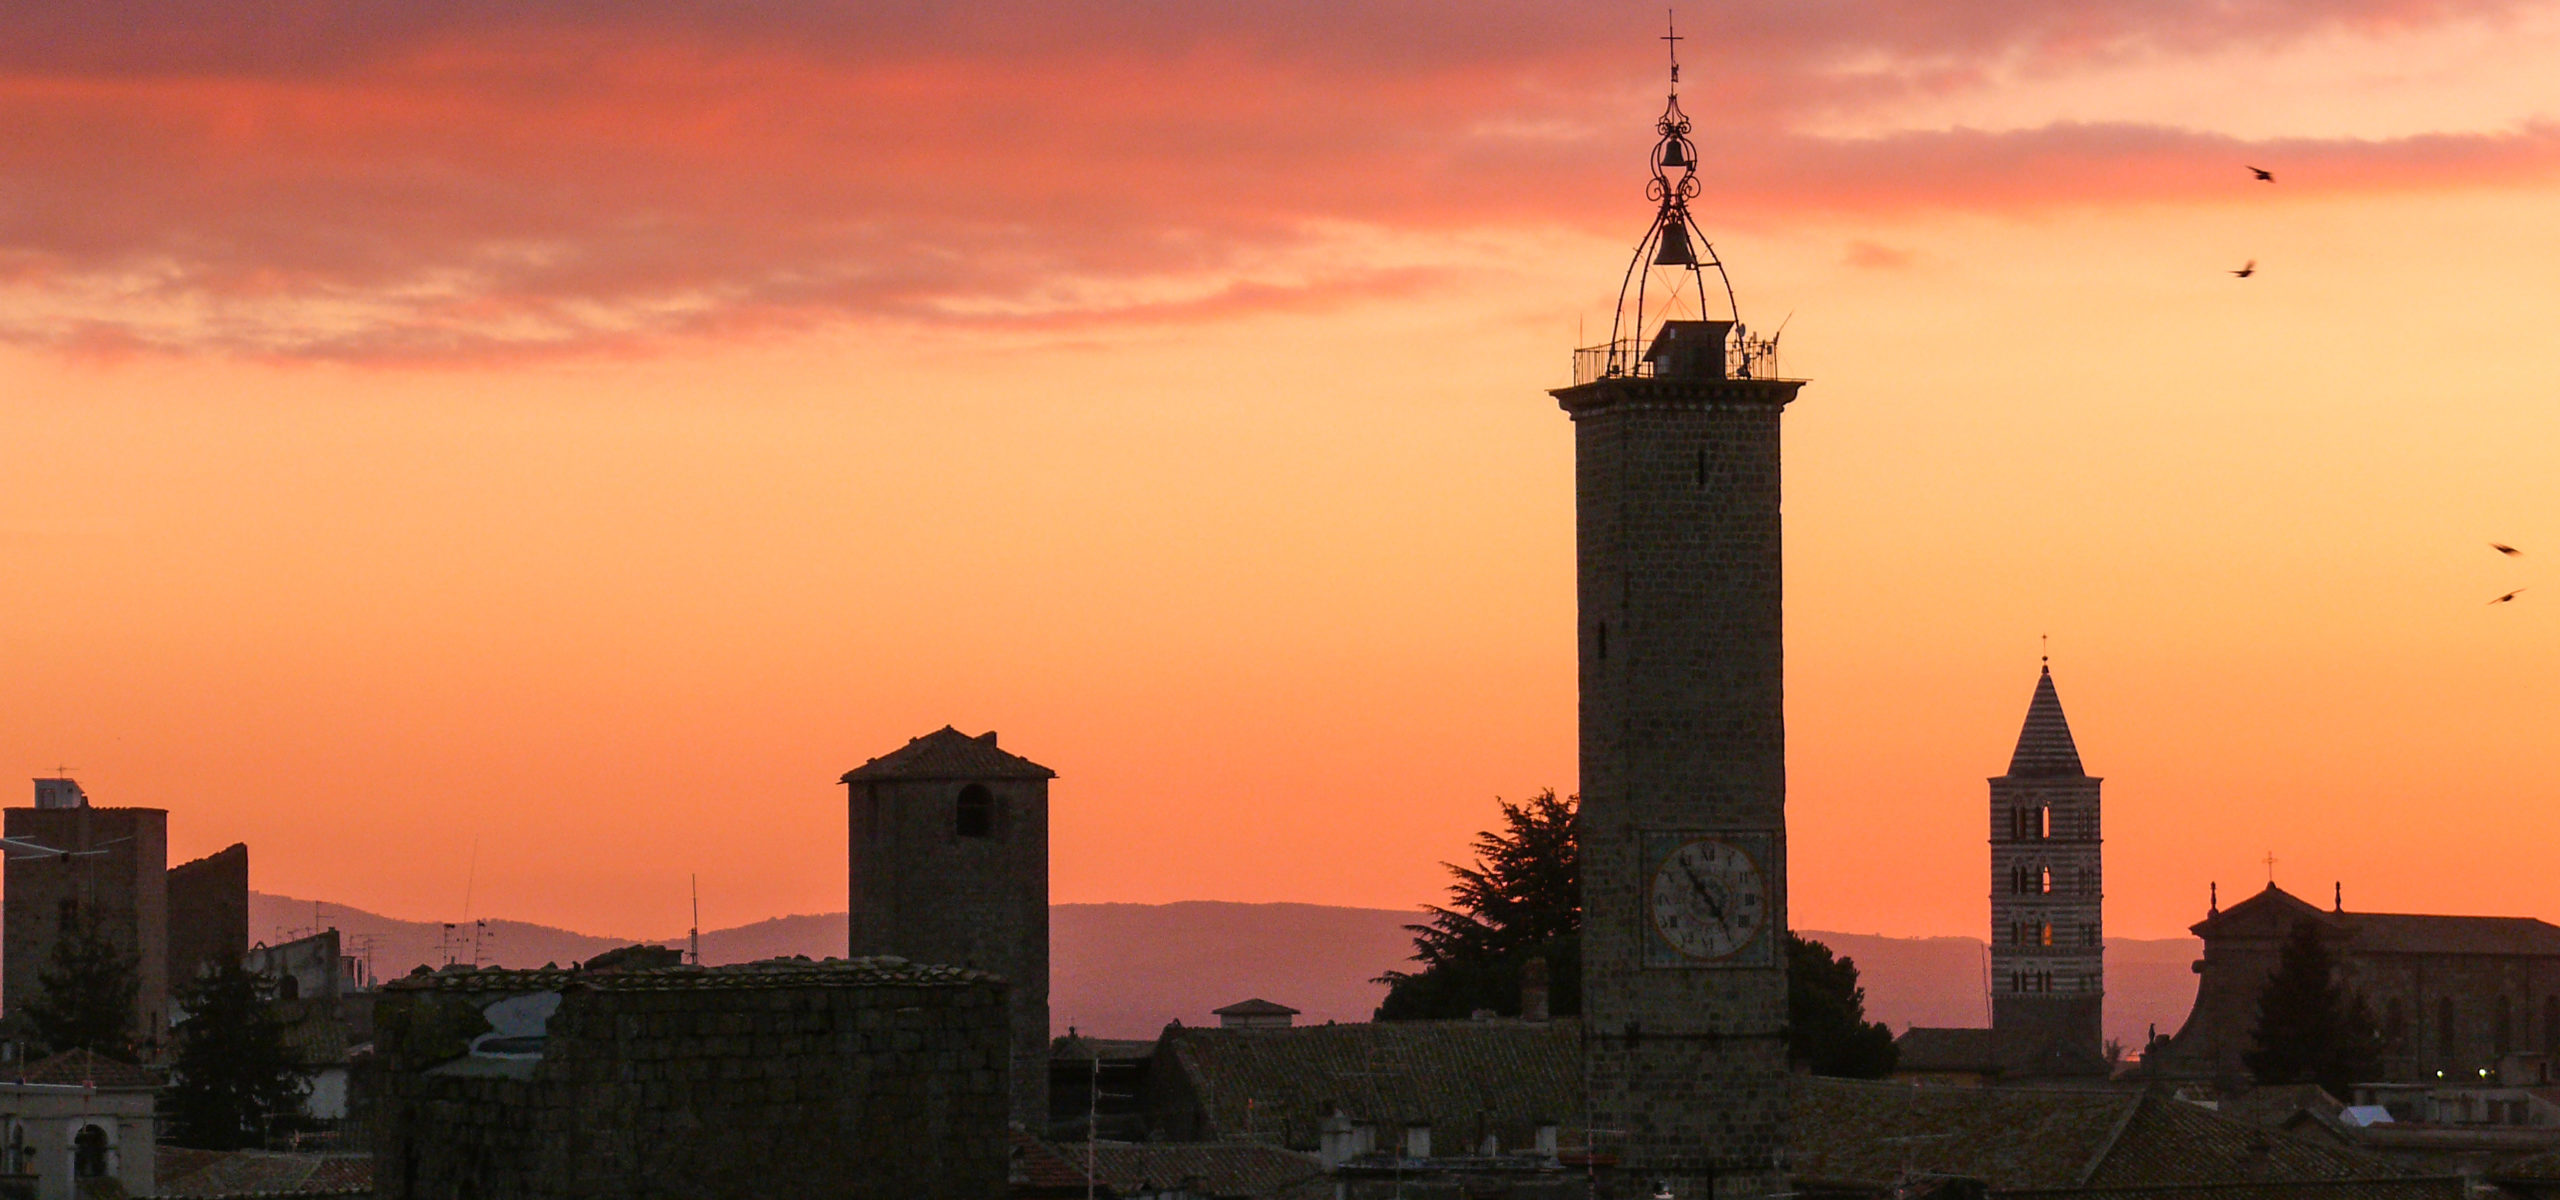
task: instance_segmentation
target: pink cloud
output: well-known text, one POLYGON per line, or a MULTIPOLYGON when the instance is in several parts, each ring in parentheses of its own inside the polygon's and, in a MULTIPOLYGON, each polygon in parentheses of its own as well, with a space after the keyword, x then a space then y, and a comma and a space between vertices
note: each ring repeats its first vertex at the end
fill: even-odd
MULTIPOLYGON (((60 346, 371 360, 437 360, 637 348, 670 336, 749 336, 850 319, 1052 326, 1199 319, 1412 288, 1429 270, 1320 266, 1327 228, 1421 231, 1555 224, 1615 233, 1643 219, 1640 166, 1650 119, 1651 17, 1522 4, 1304 7, 1105 4, 838 9, 633 3, 593 9, 468 1, 443 5, 39 6, 0 13, 0 264, 0 338, 60 346)), ((2107 125, 1839 140, 1788 132, 1798 117, 1954 85, 1997 57, 2051 64, 2500 17, 2508 4, 2375 0, 2320 6, 2216 0, 1863 4, 1767 0, 1695 13, 1688 88, 1723 171, 1702 203, 1715 222, 2175 201, 2207 196, 2242 153, 2302 166, 2303 188, 2390 189, 2498 184, 2543 175, 2560 159, 2552 132, 2250 146, 2210 133, 2107 125)))

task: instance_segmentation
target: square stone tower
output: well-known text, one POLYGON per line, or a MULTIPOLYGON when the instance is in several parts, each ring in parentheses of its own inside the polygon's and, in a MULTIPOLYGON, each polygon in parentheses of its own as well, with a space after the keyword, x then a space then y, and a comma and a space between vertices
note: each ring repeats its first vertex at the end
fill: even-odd
POLYGON ((1047 1125, 1047 1055, 1049 1036, 1048 783, 1055 771, 999 749, 994 731, 972 737, 947 726, 843 775, 849 794, 849 953, 855 957, 891 955, 922 963, 976 968, 1005 978, 1012 1033, 1010 1075, 1011 1119, 1036 1134, 1047 1125))
POLYGON ((2008 771, 1990 780, 1991 923, 1994 1054, 2006 1079, 2104 1076, 2110 1069, 2103 1050, 2103 901, 2099 779, 2085 774, 2047 665, 2041 672, 2008 771))
POLYGON ((1574 385, 1552 393, 1574 421, 1577 523, 1584 1058, 1594 1149, 1617 1156, 1613 1195, 1736 1199, 1784 1192, 1788 1101, 1780 416, 1802 382, 1771 377, 1776 341, 1749 337, 1738 319, 1698 319, 1734 303, 1722 266, 1685 206, 1700 190, 1697 152, 1678 102, 1676 58, 1647 194, 1659 207, 1624 279, 1610 343, 1576 351, 1574 385))
POLYGON ((64 929, 75 919, 94 921, 121 953, 132 958, 138 982, 134 1034, 147 1057, 154 1057, 168 1035, 167 810, 95 807, 74 779, 36 779, 34 807, 5 809, 5 835, 64 853, 57 855, 10 852, 0 890, 0 1011, 20 1013, 39 991, 39 977, 64 929))

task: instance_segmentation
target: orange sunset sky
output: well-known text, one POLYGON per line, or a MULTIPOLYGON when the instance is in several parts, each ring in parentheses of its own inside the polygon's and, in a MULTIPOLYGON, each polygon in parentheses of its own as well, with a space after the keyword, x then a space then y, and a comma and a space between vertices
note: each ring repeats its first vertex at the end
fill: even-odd
MULTIPOLYGON (((248 841, 257 888, 423 919, 502 916, 640 936, 683 930, 692 872, 708 927, 845 904, 843 771, 948 722, 1056 768, 1052 893, 1058 901, 1279 900, 1398 907, 1434 900, 1495 798, 1575 785, 1571 427, 1552 400, 1577 339, 1600 341, 1628 250, 1646 228, 1645 161, 1665 79, 1659 7, 1473 3, 802 5, 380 3, 171 6, 63 0, 0 9, 0 752, 20 780, 68 765, 99 803, 168 807, 174 859, 248 841)), ((1813 380, 1786 419, 1792 916, 1804 928, 1978 935, 1986 919, 1985 778, 2004 769, 2045 636, 2087 767, 2106 779, 2110 933, 2163 937, 2266 880, 2370 909, 2560 915, 2560 4, 2473 0, 1739 1, 1682 6, 1683 93, 1705 164, 1697 215, 1731 268, 1746 321, 1785 330, 1783 370, 1813 380)))

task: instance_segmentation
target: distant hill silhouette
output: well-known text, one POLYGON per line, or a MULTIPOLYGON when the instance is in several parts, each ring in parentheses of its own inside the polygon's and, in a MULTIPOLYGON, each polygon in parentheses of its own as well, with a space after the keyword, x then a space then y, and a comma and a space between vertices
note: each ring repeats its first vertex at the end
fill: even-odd
MULTIPOLYGON (((1299 904, 1190 901, 1168 904, 1061 904, 1052 907, 1052 1021, 1101 1037, 1151 1037, 1169 1021, 1211 1024, 1213 1008, 1257 996, 1299 1008, 1301 1022, 1366 1021, 1385 990, 1368 980, 1407 963, 1415 912, 1299 904)), ((1870 1017, 1894 1025, 1987 1025, 1983 941, 1962 937, 1906 938, 1807 930, 1807 934, 1858 962, 1870 1017)), ((2193 1002, 2198 941, 2109 939, 2107 1035, 2137 1050, 2150 1024, 2172 1033, 2193 1002)), ((406 921, 324 901, 320 923, 339 928, 350 952, 369 952, 377 974, 394 977, 418 965, 471 960, 470 928, 448 935, 440 923, 406 921)), ((801 954, 822 958, 846 951, 846 916, 839 912, 781 917, 702 933, 704 961, 714 965, 801 954)), ((489 920, 479 961, 504 967, 574 962, 635 940, 682 947, 684 936, 635 939, 595 936, 526 922, 489 920)), ((313 901, 252 892, 249 919, 253 941, 284 941, 314 928, 313 901)))

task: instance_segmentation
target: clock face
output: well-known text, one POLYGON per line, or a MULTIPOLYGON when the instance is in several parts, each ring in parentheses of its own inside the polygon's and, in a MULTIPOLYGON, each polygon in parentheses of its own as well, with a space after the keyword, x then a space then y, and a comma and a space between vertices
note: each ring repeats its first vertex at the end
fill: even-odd
POLYGON ((1662 858, 1649 887, 1648 908, 1657 934, 1668 947, 1691 960, 1724 960, 1755 941, 1768 916, 1767 886, 1758 862, 1744 848, 1722 838, 1703 837, 1683 842, 1662 858))

